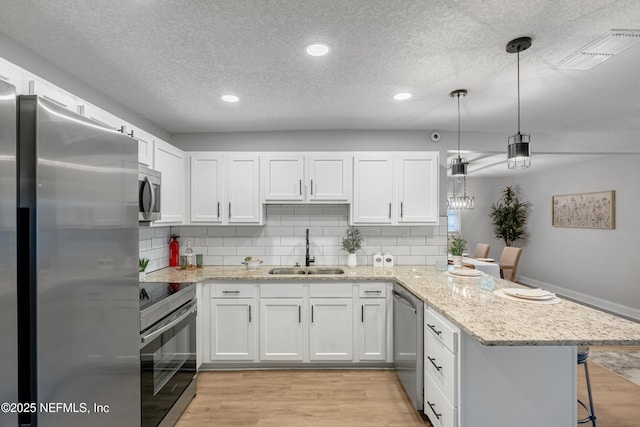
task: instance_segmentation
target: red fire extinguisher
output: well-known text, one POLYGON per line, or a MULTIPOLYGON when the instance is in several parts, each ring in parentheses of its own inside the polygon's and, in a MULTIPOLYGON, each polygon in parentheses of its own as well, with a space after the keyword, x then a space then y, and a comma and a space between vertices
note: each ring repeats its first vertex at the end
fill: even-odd
POLYGON ((179 242, 177 239, 180 237, 175 234, 171 234, 171 239, 169 245, 170 254, 169 267, 179 267, 179 242))

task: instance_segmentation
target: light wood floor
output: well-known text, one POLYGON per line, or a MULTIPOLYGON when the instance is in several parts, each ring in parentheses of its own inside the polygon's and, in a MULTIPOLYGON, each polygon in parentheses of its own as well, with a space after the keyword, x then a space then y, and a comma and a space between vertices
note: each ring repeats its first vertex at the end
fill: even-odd
MULTIPOLYGON (((198 393, 178 422, 177 427, 219 426, 256 426, 277 427, 300 426, 316 427, 337 426, 407 426, 431 426, 428 420, 422 419, 412 407, 393 371, 359 370, 296 370, 266 371, 202 372, 198 374, 198 393)), ((640 387, 592 362, 588 362, 598 427, 640 427, 640 387)), ((578 395, 586 403, 587 395, 583 368, 578 366, 578 395)), ((617 349, 615 347, 599 348, 592 347, 592 351, 617 349)), ((583 413, 579 410, 578 417, 584 417, 583 413)))

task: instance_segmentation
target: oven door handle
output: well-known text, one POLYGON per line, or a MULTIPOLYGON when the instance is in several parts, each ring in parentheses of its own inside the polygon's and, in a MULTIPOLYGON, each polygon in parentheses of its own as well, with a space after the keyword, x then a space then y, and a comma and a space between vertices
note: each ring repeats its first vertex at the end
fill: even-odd
POLYGON ((184 312, 175 319, 169 323, 154 331, 148 334, 141 337, 141 343, 143 344, 154 339, 155 338, 168 330, 178 324, 195 311, 196 307, 196 301, 192 301, 184 311, 184 312))

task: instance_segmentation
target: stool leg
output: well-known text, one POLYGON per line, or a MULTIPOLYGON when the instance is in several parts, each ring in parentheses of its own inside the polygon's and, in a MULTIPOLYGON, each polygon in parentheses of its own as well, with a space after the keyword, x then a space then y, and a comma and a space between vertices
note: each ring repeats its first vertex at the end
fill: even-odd
POLYGON ((587 361, 585 359, 584 365, 585 373, 587 388, 589 403, 590 410, 589 413, 589 418, 592 422, 593 427, 596 427, 596 417, 594 411, 593 399, 592 394, 590 382, 590 378, 589 374, 588 365, 587 361))

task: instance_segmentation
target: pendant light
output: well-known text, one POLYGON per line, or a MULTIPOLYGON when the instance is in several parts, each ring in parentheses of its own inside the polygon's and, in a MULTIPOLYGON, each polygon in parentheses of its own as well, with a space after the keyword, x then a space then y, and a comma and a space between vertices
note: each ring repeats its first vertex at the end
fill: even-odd
POLYGON ((462 176, 463 188, 463 192, 461 196, 457 194, 456 190, 455 177, 453 180, 453 195, 447 198, 447 208, 456 210, 465 209, 471 209, 475 208, 475 196, 468 196, 466 192, 466 175, 462 176))
POLYGON ((516 134, 509 136, 508 141, 508 168, 513 169, 526 168, 530 167, 530 159, 531 159, 529 143, 530 143, 530 134, 522 134, 520 131, 520 65, 519 60, 520 56, 520 52, 527 50, 532 45, 532 39, 529 37, 521 37, 511 41, 505 46, 508 53, 517 53, 517 71, 518 103, 518 130, 516 134))
POLYGON ((456 177, 467 176, 467 168, 468 162, 466 158, 465 159, 461 158, 460 153, 460 96, 465 97, 467 94, 467 90, 463 89, 459 89, 451 92, 450 95, 451 98, 456 97, 457 99, 458 117, 458 157, 454 159, 451 164, 451 176, 456 177))

